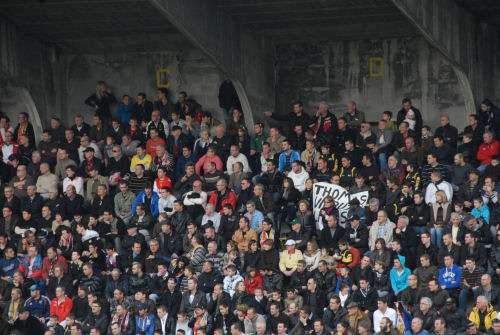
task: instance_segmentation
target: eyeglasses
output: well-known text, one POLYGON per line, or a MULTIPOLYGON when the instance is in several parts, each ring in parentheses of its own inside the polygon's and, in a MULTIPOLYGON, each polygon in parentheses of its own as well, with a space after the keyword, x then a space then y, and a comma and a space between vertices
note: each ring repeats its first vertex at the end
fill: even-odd
POLYGON ((113 153, 119 153, 121 151, 116 150, 112 150, 113 153))

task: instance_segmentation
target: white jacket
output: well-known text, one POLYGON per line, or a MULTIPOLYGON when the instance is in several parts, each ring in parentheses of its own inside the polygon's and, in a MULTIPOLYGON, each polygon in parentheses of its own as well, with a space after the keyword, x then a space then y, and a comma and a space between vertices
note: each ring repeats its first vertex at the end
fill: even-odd
POLYGON ((293 171, 289 172, 288 177, 292 179, 294 183, 295 188, 300 192, 303 192, 305 189, 305 182, 309 177, 309 175, 307 171, 306 172, 304 168, 301 168, 301 172, 297 173, 296 173, 292 170, 293 171))
POLYGON ((237 157, 233 157, 232 155, 229 156, 227 160, 227 174, 230 175, 233 173, 233 164, 237 162, 241 162, 243 166, 243 172, 251 172, 247 157, 243 154, 239 153, 237 157))
POLYGON ((447 197, 449 202, 451 202, 453 195, 453 188, 450 183, 447 182, 443 180, 437 186, 433 183, 429 183, 426 189, 425 196, 425 203, 429 204, 432 203, 436 202, 436 200, 435 193, 439 190, 443 190, 445 193, 447 197))

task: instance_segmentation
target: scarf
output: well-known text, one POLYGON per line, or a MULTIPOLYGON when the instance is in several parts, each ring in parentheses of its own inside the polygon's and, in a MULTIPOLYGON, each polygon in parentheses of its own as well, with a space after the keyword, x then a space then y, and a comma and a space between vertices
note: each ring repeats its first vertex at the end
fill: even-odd
POLYGON ((194 257, 194 254, 197 249, 203 246, 200 244, 195 247, 193 249, 191 253, 191 257, 194 257))
POLYGON ((21 136, 25 134, 26 134, 28 126, 29 123, 27 121, 26 124, 23 126, 22 127, 19 123, 18 134, 17 133, 18 137, 18 143, 19 141, 21 136))
POLYGON ((269 239, 273 239, 273 231, 271 227, 271 231, 270 229, 269 233, 265 231, 262 232, 260 242, 261 247, 263 247, 265 241, 269 239))
POLYGON ((201 327, 205 327, 205 326, 207 323, 207 314, 205 311, 202 316, 198 316, 196 319, 193 329, 193 331, 196 335, 198 329, 201 327))
POLYGON ((124 317, 120 319, 120 318, 117 313, 114 314, 111 324, 116 322, 119 323, 122 331, 126 331, 128 329, 129 325, 129 316, 130 316, 128 312, 125 312, 125 313, 124 317))
POLYGON ((72 249, 73 243, 73 237, 71 234, 69 238, 67 241, 63 241, 62 238, 59 242, 59 246, 61 247, 63 247, 67 250, 68 250, 72 249))

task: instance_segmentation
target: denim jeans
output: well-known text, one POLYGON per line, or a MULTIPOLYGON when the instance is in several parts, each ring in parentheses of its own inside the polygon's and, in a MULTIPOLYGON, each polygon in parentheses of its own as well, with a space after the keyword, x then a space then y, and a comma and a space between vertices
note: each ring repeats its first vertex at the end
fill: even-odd
POLYGON ((385 167, 387 167, 387 154, 385 153, 379 153, 378 158, 381 172, 385 167))
POLYGON ((421 234, 426 231, 426 227, 424 226, 411 226, 411 227, 414 231, 417 234, 421 234))
POLYGON ((431 243, 435 245, 436 245, 437 248, 440 248, 442 243, 443 228, 432 228, 430 229, 431 239, 431 243))
POLYGON ((482 164, 484 165, 479 165, 481 166, 477 167, 477 169, 480 173, 481 177, 483 175, 486 169, 490 164, 482 164))
POLYGON ((459 297, 459 308, 466 312, 467 308, 467 300, 468 296, 473 295, 475 296, 475 294, 472 288, 464 288, 460 290, 459 297))
POLYGON ((225 120, 227 120, 231 118, 232 118, 233 110, 234 110, 234 106, 228 109, 224 108, 222 108, 225 120))

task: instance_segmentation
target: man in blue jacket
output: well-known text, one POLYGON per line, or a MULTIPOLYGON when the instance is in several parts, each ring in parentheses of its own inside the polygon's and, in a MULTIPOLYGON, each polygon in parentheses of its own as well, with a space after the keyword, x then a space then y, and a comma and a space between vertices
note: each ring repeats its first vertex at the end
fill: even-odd
POLYGON ((30 286, 30 298, 26 299, 25 306, 27 308, 31 315, 39 319, 44 325, 48 320, 50 313, 50 299, 47 297, 40 294, 40 289, 37 284, 30 286))
POLYGON ((152 313, 148 312, 148 304, 146 303, 142 303, 138 308, 139 314, 140 315, 136 317, 136 334, 141 331, 145 333, 147 335, 154 335, 155 325, 155 317, 152 313))
POLYGON ((452 255, 448 255, 444 257, 444 262, 445 266, 439 270, 439 283, 442 289, 446 289, 449 292, 450 296, 456 298, 458 295, 458 290, 460 286, 462 269, 455 264, 454 265, 454 260, 452 255))
POLYGON ((153 191, 153 184, 149 181, 145 186, 143 191, 140 192, 136 198, 133 203, 132 210, 132 214, 135 215, 136 213, 136 208, 139 203, 144 203, 146 208, 146 213, 149 213, 156 217, 159 215, 159 210, 158 205, 159 195, 153 191))
MULTIPOLYGON (((0 277, 5 280, 11 281, 13 277, 14 272, 18 269, 21 261, 17 258, 13 248, 11 247, 6 247, 4 257, 0 259, 0 277)), ((7 239, 6 235, 1 237, 2 238, 7 239)))
POLYGON ((289 141, 289 140, 285 139, 282 143, 282 150, 283 150, 279 157, 279 171, 286 174, 292 169, 292 164, 295 160, 299 160, 300 162, 300 155, 294 150, 293 150, 289 141))

